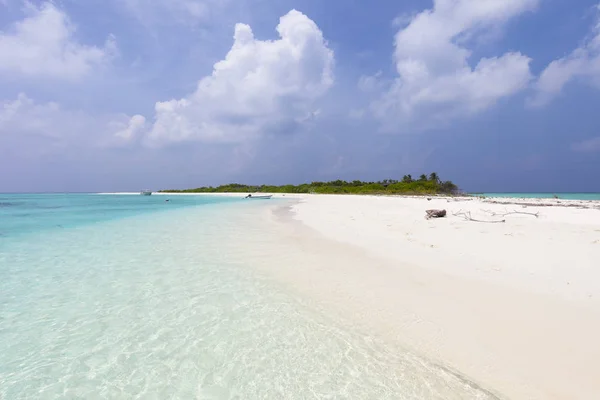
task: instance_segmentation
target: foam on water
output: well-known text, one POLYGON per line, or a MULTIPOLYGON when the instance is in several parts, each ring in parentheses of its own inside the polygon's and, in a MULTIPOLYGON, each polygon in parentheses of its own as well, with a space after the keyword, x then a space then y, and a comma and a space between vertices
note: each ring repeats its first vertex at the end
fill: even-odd
POLYGON ((259 216, 257 203, 217 204, 134 216, 23 235, 0 242, 0 399, 96 398, 185 399, 346 399, 437 399, 494 398, 467 381, 416 356, 383 343, 319 309, 312 307, 308 300, 291 293, 250 267, 266 254, 255 234, 250 248, 244 241, 245 233, 257 233, 257 224, 247 225, 259 216))

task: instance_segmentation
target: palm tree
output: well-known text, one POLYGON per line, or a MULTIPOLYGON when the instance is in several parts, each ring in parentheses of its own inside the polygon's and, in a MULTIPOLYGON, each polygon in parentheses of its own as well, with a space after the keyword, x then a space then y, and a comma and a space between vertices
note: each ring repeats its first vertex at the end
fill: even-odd
POLYGON ((429 175, 429 180, 434 182, 437 183, 439 182, 439 177, 437 173, 433 172, 429 175))
POLYGON ((421 174, 423 175, 420 175, 419 180, 420 181, 427 181, 427 176, 425 174, 421 174))
POLYGON ((441 186, 440 188, 442 193, 446 193, 453 194, 458 192, 458 188, 455 184, 450 181, 444 181, 446 182, 441 182, 441 186))
POLYGON ((410 175, 405 175, 403 178, 403 182, 405 183, 409 183, 413 182, 412 176, 409 174, 410 175))

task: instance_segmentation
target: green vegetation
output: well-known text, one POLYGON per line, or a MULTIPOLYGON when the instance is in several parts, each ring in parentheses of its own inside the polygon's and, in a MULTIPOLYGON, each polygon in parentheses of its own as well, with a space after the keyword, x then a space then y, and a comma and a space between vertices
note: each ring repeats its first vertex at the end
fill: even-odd
POLYGON ((450 181, 441 181, 435 172, 428 176, 422 174, 419 179, 415 180, 409 175, 405 175, 401 181, 389 179, 376 182, 364 182, 356 180, 351 182, 339 180, 328 182, 315 182, 297 185, 282 185, 284 186, 229 184, 216 187, 202 187, 193 189, 177 190, 164 190, 160 192, 175 193, 254 193, 258 192, 269 193, 306 193, 329 194, 411 194, 422 195, 445 194, 458 194, 458 187, 450 181))

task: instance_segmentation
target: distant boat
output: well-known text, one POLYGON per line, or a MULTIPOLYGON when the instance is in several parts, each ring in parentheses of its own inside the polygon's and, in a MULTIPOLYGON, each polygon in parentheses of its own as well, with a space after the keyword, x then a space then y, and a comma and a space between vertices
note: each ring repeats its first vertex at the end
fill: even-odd
POLYGON ((272 197, 272 195, 254 195, 250 194, 245 197, 245 198, 250 199, 271 199, 272 197))
POLYGON ((144 196, 148 196, 152 195, 152 191, 148 190, 145 190, 139 193, 144 196))

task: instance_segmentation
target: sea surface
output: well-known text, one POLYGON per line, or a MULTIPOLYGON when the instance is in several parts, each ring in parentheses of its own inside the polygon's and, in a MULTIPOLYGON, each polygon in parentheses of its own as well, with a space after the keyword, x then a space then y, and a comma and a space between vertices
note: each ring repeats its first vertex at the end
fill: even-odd
POLYGON ((559 199, 570 200, 600 200, 600 193, 523 193, 515 192, 513 193, 473 193, 473 195, 476 195, 488 197, 509 198, 524 198, 531 199, 535 198, 544 199, 552 199, 558 197, 559 199))
POLYGON ((277 246, 277 237, 263 230, 260 219, 268 202, 202 196, 55 195, 0 195, 0 400, 27 399, 487 399, 495 397, 459 375, 362 332, 262 274, 254 266, 269 262, 270 246, 277 246))

